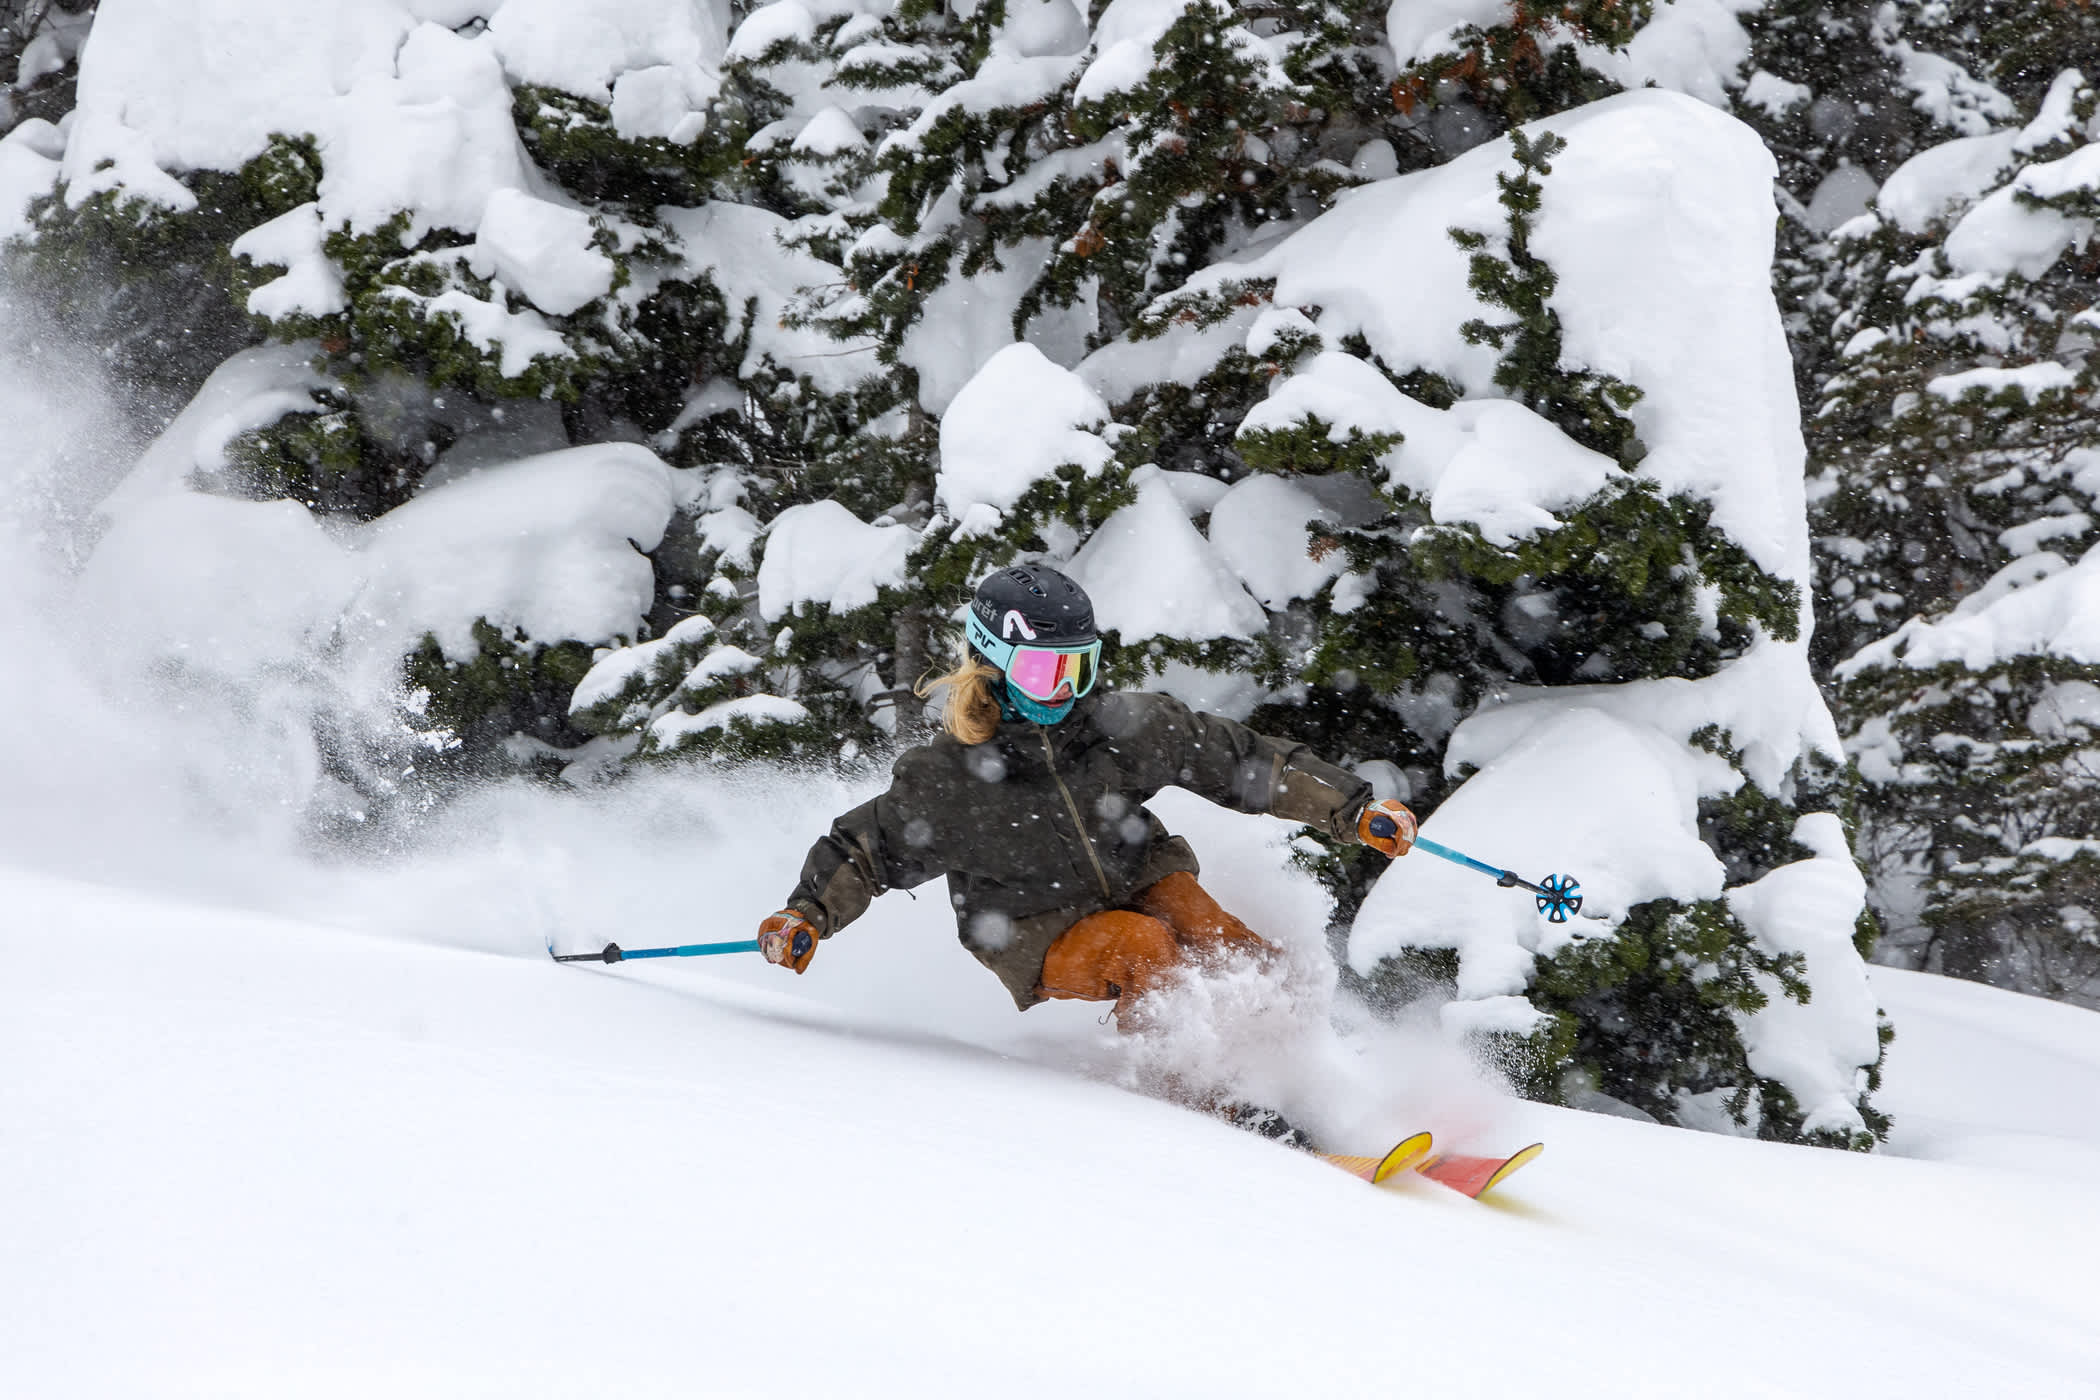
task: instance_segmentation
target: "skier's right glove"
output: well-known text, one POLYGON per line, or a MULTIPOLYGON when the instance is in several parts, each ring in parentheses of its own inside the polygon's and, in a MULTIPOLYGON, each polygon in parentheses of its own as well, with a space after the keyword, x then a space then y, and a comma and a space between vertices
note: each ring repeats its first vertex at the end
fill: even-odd
POLYGON ((1405 855, 1411 848, 1416 836, 1417 826, 1415 817, 1406 806, 1391 798, 1369 802, 1360 815, 1357 830, 1359 842, 1393 858, 1405 855))
POLYGON ((799 975, 804 972, 813 956, 819 937, 818 929, 796 909, 779 910, 762 921, 758 934, 759 950, 768 962, 790 968, 799 975))

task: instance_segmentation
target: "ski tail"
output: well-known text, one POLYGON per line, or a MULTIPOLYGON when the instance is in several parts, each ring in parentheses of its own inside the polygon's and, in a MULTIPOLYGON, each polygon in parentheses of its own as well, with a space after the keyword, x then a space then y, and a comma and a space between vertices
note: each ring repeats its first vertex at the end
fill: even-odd
POLYGON ((1534 1143, 1505 1158, 1454 1155, 1433 1157, 1419 1164, 1418 1171, 1449 1188, 1476 1199, 1499 1184, 1543 1153, 1543 1144, 1534 1143))
POLYGON ((1421 1131, 1406 1138, 1381 1157, 1340 1154, 1318 1154, 1325 1160, 1368 1182, 1376 1184, 1386 1181, 1427 1159, 1433 1150, 1432 1134, 1421 1131))

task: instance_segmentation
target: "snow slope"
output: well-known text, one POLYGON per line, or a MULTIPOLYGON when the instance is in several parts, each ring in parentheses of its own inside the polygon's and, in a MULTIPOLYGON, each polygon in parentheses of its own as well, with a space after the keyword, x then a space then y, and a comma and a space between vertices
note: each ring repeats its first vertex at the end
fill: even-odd
POLYGON ((880 961, 964 960, 923 907, 830 946, 801 982, 743 960, 557 968, 522 924, 490 950, 445 946, 1 868, 0 1197, 9 1203, 0 1271, 0 1392, 18 1395, 275 1395, 1328 1394, 1395 1387, 1440 1396, 2100 1395, 2100 1224, 2100 1016, 1978 987, 1876 968, 1876 986, 1900 1026, 1885 1095, 1911 1159, 1788 1148, 1506 1101, 1475 1122, 1491 1146, 1547 1139, 1550 1151, 1492 1206, 1419 1182, 1376 1192, 1318 1162, 1044 1061, 1099 1031, 1082 1016, 1021 1038, 1022 1018, 982 1019, 938 985, 903 1016, 840 998, 880 961))

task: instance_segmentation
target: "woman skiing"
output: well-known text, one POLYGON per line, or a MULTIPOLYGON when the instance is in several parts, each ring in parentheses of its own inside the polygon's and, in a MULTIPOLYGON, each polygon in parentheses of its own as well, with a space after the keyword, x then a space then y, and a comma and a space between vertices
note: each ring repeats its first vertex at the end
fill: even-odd
POLYGON ((1179 786, 1235 811, 1278 815, 1398 857, 1415 839, 1414 817, 1400 802, 1373 799, 1369 784, 1291 742, 1270 738, 1156 692, 1094 693, 1101 647, 1089 599, 1075 582, 1050 567, 1025 565, 997 570, 977 588, 968 616, 964 660, 921 692, 945 691, 942 734, 898 758, 889 790, 838 818, 810 850, 788 904, 760 924, 759 947, 768 961, 803 973, 820 942, 858 917, 884 890, 913 887, 945 873, 962 944, 1000 979, 1022 1010, 1051 997, 1114 1002, 1119 1026, 1130 1028, 1136 1003, 1179 968, 1239 951, 1263 959, 1277 951, 1223 908, 1198 884, 1195 853, 1142 806, 1161 787, 1179 786))

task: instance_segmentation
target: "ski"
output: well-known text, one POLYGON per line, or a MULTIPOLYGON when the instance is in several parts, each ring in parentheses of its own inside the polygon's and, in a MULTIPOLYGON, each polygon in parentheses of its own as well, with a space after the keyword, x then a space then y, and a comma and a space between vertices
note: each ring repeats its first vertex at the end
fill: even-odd
POLYGON ((1318 1153, 1322 1159, 1366 1181, 1377 1185, 1414 1166, 1430 1156, 1433 1148, 1432 1135, 1426 1131, 1408 1136, 1381 1157, 1318 1153))
POLYGON ((1447 1156, 1429 1156, 1415 1166, 1421 1174, 1449 1188, 1476 1199, 1537 1158, 1543 1151, 1543 1144, 1534 1143, 1505 1158, 1457 1155, 1447 1156))
POLYGON ((1477 1199, 1542 1154, 1543 1144, 1532 1144, 1505 1158, 1435 1153, 1431 1132, 1420 1132, 1407 1137, 1382 1157, 1332 1153, 1316 1154, 1326 1161, 1372 1184, 1383 1183, 1410 1169, 1448 1188, 1477 1199))

